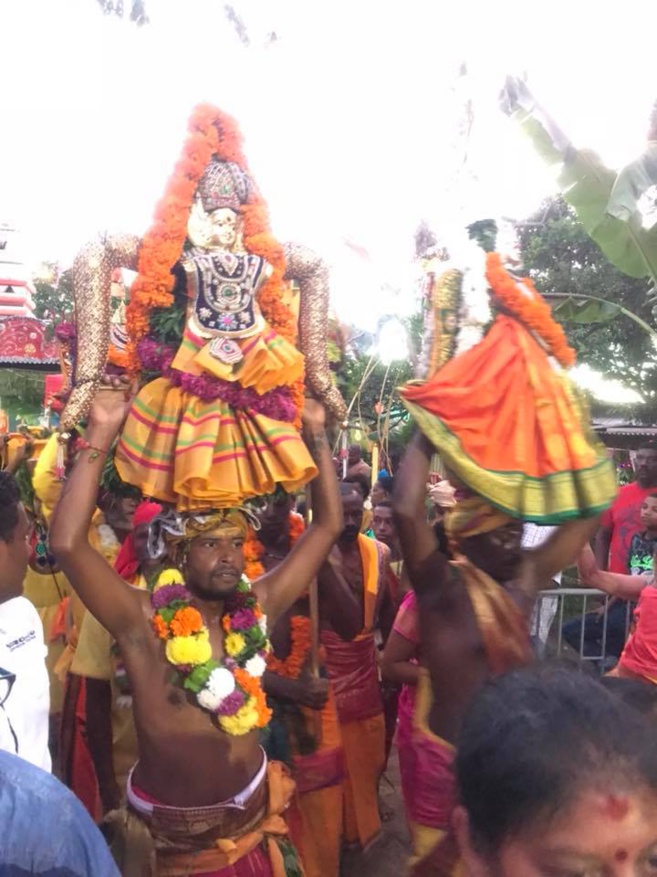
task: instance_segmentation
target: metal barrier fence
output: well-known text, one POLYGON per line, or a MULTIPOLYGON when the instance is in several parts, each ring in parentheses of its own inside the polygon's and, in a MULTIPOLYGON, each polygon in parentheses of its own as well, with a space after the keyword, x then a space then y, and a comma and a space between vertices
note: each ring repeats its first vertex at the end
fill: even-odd
POLYGON ((632 617, 633 605, 628 602, 616 602, 610 617, 611 597, 598 589, 565 587, 540 592, 531 622, 530 630, 538 657, 572 661, 581 666, 588 664, 601 671, 609 669, 617 661, 619 648, 627 637, 632 617), (577 626, 576 619, 586 619, 577 626), (564 625, 567 621, 568 625, 564 636, 564 625), (613 653, 609 651, 610 639, 613 653), (590 616, 596 610, 597 617, 590 616))

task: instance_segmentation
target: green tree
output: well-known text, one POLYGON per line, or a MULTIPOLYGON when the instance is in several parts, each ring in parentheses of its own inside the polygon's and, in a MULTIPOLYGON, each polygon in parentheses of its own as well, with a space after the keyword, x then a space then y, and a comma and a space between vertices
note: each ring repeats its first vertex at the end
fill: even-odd
POLYGON ((43 408, 45 373, 23 369, 5 367, 0 369, 0 400, 4 409, 12 416, 18 418, 24 418, 31 422, 39 415, 43 408))
POLYGON ((401 321, 407 331, 409 347, 409 358, 386 365, 372 350, 376 338, 369 334, 363 334, 350 341, 351 352, 336 371, 337 384, 350 410, 349 423, 363 431, 370 439, 387 441, 391 449, 404 444, 409 430, 410 418, 397 389, 412 378, 414 365, 420 346, 422 315, 418 314, 401 321))
MULTIPOLYGON (((589 236, 571 208, 560 196, 549 200, 520 228, 520 239, 525 265, 543 295, 559 294, 595 296, 626 308, 652 326, 654 321, 648 296, 650 280, 630 278, 613 266, 589 236)), ((561 315, 569 340, 577 351, 579 362, 588 364, 608 377, 617 379, 641 393, 645 400, 657 396, 657 353, 651 337, 645 330, 611 306, 607 309, 593 306, 587 317, 597 321, 586 324, 587 314, 581 313, 582 323, 564 320, 561 315)))
POLYGON ((35 281, 36 294, 34 298, 35 304, 35 317, 49 324, 51 329, 58 323, 70 317, 73 311, 74 304, 73 293, 72 272, 69 270, 62 273, 54 284, 44 281, 35 281))

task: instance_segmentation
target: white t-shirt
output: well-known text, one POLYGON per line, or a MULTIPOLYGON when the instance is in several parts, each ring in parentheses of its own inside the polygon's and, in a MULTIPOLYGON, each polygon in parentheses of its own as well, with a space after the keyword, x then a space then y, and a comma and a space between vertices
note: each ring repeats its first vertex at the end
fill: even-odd
POLYGON ((0 748, 16 754, 42 769, 50 771, 52 766, 48 747, 50 694, 49 681, 45 660, 47 653, 42 624, 34 606, 25 597, 17 597, 0 604, 0 748))
MULTIPOLYGON (((548 525, 544 526, 538 525, 531 523, 525 523, 523 527, 523 531, 521 539, 521 546, 525 549, 536 549, 546 541, 556 531, 557 527, 548 525)), ((562 573, 558 572, 551 577, 557 587, 561 585, 562 573)))

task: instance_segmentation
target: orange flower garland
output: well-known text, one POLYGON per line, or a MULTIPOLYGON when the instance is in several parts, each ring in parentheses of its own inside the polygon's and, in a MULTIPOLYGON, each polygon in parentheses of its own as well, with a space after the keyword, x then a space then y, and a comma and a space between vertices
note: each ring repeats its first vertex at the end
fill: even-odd
MULTIPOLYGON (((155 208, 153 224, 143 238, 139 254, 138 275, 132 287, 126 318, 129 339, 126 362, 130 375, 137 375, 141 367, 137 349, 139 341, 148 334, 151 312, 157 308, 166 308, 171 304, 174 281, 171 269, 180 258, 187 235, 187 223, 198 184, 213 155, 222 160, 234 162, 248 173, 248 166, 242 152, 241 136, 235 120, 210 105, 199 105, 193 112, 189 122, 189 133, 181 155, 168 182, 163 197, 155 208)), ((244 224, 244 244, 247 250, 266 259, 273 267, 272 273, 259 292, 258 298, 262 314, 273 330, 292 344, 296 343, 296 325, 292 311, 283 303, 281 296, 285 266, 283 247, 271 234, 266 204, 257 192, 253 192, 249 202, 240 209, 244 224)), ((302 380, 292 385, 292 397, 297 410, 296 426, 300 427, 304 393, 302 380)))
POLYGON ((243 548, 245 561, 244 575, 252 582, 263 576, 265 571, 260 559, 264 553, 264 547, 257 538, 253 528, 249 527, 246 541, 243 548))
MULTIPOLYGON (((278 675, 288 678, 295 679, 299 677, 308 659, 311 647, 310 624, 310 619, 304 616, 298 615, 292 617, 290 621, 291 637, 291 646, 289 656, 284 660, 278 660, 270 650, 267 656, 267 668, 278 675)), ((288 530, 290 546, 291 548, 303 533, 305 529, 304 517, 295 512, 291 512, 288 521, 288 530)))
POLYGON ((290 619, 290 632, 291 646, 289 654, 286 659, 280 660, 270 651, 266 658, 268 670, 282 677, 296 680, 301 675, 307 663, 311 648, 311 635, 310 620, 307 616, 296 615, 290 619))
POLYGON ((290 547, 293 547, 294 545, 305 530, 305 523, 303 517, 296 512, 291 512, 288 521, 288 531, 290 547))
MULTIPOLYGON (((265 572, 261 559, 265 551, 264 547, 257 537, 255 530, 250 527, 248 533, 244 546, 245 568, 244 573, 250 581, 254 581, 261 577, 265 572)), ((303 517, 295 512, 291 512, 288 521, 288 530, 290 547, 292 547, 305 529, 305 525, 303 517)))
POLYGON ((544 341, 550 352, 563 367, 567 368, 575 364, 575 352, 568 344, 563 328, 553 319, 550 308, 528 277, 519 281, 514 279, 504 267, 499 253, 488 253, 486 257, 486 278, 493 292, 495 300, 544 341), (519 286, 520 282, 529 295, 528 297, 519 286))
POLYGON ((171 633, 175 636, 189 636, 200 631, 203 626, 203 621, 201 616, 197 609, 188 606, 177 611, 169 625, 171 633))

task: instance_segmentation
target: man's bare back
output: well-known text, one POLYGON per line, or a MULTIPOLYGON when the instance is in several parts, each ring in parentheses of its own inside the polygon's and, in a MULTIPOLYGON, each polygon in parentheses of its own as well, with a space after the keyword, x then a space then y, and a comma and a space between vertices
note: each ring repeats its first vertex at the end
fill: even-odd
MULTIPOLYGON (((417 433, 406 452, 396 483, 394 503, 395 517, 407 571, 418 600, 423 659, 431 678, 434 702, 429 721, 432 732, 450 742, 455 742, 466 709, 475 693, 491 675, 491 656, 484 639, 464 570, 453 564, 440 552, 437 539, 426 519, 426 486, 433 449, 427 439, 417 433)), ((466 540, 469 544, 461 549, 474 567, 487 573, 508 598, 509 614, 517 615, 519 623, 525 624, 528 632, 529 616, 540 588, 556 572, 570 565, 597 527, 598 517, 571 521, 559 527, 545 543, 535 550, 521 552, 519 532, 515 551, 508 533, 495 537, 496 531, 466 540)))

